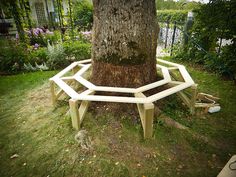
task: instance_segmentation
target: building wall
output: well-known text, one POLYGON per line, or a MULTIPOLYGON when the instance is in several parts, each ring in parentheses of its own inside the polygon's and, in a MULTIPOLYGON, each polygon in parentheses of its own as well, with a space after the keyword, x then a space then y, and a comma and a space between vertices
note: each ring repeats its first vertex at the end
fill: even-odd
MULTIPOLYGON (((46 18, 47 21, 48 19, 48 15, 47 14, 45 0, 30 0, 30 5, 32 18, 36 23, 37 27, 38 26, 40 25, 38 19, 36 12, 35 5, 35 3, 39 2, 43 3, 44 10, 44 14, 46 18)), ((47 0, 49 1, 51 0, 47 0)))
MULTIPOLYGON (((39 26, 39 24, 37 16, 35 7, 35 3, 40 2, 42 2, 44 7, 44 12, 47 22, 49 18, 46 10, 46 5, 45 0, 30 0, 29 3, 30 1, 30 5, 32 18, 36 23, 37 26, 39 26)), ((55 8, 54 7, 53 1, 56 1, 54 0, 47 0, 49 14, 51 12, 55 12, 55 8)), ((67 16, 68 12, 69 5, 68 4, 68 0, 63 0, 62 3, 63 8, 65 16, 66 14, 67 16)))

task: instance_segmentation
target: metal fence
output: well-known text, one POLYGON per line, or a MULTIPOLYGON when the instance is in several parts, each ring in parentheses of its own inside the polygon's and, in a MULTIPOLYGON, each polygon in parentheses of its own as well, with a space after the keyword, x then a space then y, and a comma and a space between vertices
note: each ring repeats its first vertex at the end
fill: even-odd
MULTIPOLYGON (((160 30, 158 40, 158 45, 162 48, 168 49, 171 56, 173 47, 176 44, 182 44, 183 42, 183 36, 185 35, 190 41, 190 42, 194 43, 195 46, 204 52, 206 53, 208 52, 204 50, 201 45, 197 43, 193 37, 193 36, 187 34, 189 33, 184 32, 184 24, 177 24, 176 22, 172 23, 170 23, 168 21, 164 22, 159 23, 160 27, 160 30)), ((216 49, 215 47, 215 52, 219 54, 221 51, 221 49, 223 46, 232 44, 232 40, 227 40, 222 38, 218 38, 217 45, 216 49)))
POLYGON ((167 22, 158 23, 160 24, 160 30, 158 40, 159 43, 157 44, 159 45, 163 48, 169 48, 170 50, 172 49, 174 44, 181 43, 182 43, 183 37, 183 33, 181 29, 183 29, 183 25, 180 25, 175 22, 174 24, 167 21, 167 22))

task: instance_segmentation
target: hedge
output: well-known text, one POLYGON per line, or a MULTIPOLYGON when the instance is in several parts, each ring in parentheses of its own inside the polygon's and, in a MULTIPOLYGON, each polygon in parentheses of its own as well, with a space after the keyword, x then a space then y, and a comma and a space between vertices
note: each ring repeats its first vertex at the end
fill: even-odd
POLYGON ((158 22, 165 22, 169 21, 170 23, 174 23, 176 21, 177 24, 184 24, 187 18, 188 11, 186 10, 158 10, 157 12, 157 16, 158 22))

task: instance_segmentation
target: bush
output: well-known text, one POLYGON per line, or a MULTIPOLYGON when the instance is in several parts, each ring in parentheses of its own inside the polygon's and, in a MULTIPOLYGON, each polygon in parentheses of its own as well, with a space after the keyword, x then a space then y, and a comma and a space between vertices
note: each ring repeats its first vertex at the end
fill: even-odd
POLYGON ((80 41, 67 41, 63 43, 59 43, 55 45, 52 45, 48 44, 47 55, 48 60, 47 61, 47 65, 48 65, 50 69, 58 69, 62 68, 66 66, 71 62, 80 60, 87 59, 91 57, 91 44, 89 43, 84 43, 80 41))
POLYGON ((79 0, 75 2, 73 12, 74 12, 73 16, 75 23, 76 26, 78 27, 79 31, 82 30, 91 30, 93 21, 93 7, 91 3, 86 0, 79 0))
POLYGON ((29 41, 30 39, 30 44, 33 45, 38 44, 39 46, 46 47, 48 42, 50 42, 52 44, 57 42, 61 39, 61 35, 59 31, 50 32, 49 30, 42 28, 43 29, 39 28, 34 28, 30 31, 26 31, 26 32, 28 35, 29 41))
POLYGON ((230 75, 228 76, 232 79, 235 79, 236 71, 236 56, 235 58, 236 50, 236 43, 235 43, 231 45, 227 45, 223 47, 222 46, 222 51, 220 55, 220 59, 222 62, 224 67, 223 69, 225 70, 221 70, 223 75, 230 75))
POLYGON ((24 47, 23 44, 19 43, 14 42, 16 41, 6 40, 1 40, 0 43, 0 70, 2 74, 5 74, 16 73, 20 71, 22 71, 24 63, 28 62, 28 52, 25 45, 24 47))
POLYGON ((48 58, 47 49, 46 47, 41 47, 35 50, 33 50, 30 52, 29 61, 33 66, 36 62, 38 64, 42 64, 46 62, 47 62, 48 58))
POLYGON ((84 43, 80 41, 75 41, 73 42, 67 42, 63 43, 63 46, 65 50, 65 54, 69 57, 69 59, 73 61, 74 60, 78 61, 81 60, 91 58, 91 44, 89 43, 84 43))
POLYGON ((170 23, 174 23, 176 20, 177 24, 184 24, 185 20, 186 22, 188 11, 184 10, 158 10, 157 13, 157 18, 158 22, 165 22, 169 21, 170 23))
POLYGON ((48 66, 50 70, 51 69, 60 69, 66 67, 71 62, 91 58, 91 43, 85 43, 81 41, 67 41, 63 43, 59 42, 58 44, 52 44, 48 43, 48 47, 40 47, 36 49, 29 46, 23 45, 14 41, 8 40, 0 40, 0 70, 1 74, 13 74, 24 70, 29 71, 42 70, 46 70, 48 66))
POLYGON ((57 69, 62 68, 68 65, 69 63, 69 61, 64 58, 66 58, 65 55, 63 46, 61 42, 57 44, 52 44, 52 46, 49 42, 48 44, 47 51, 48 58, 47 65, 50 69, 57 69))

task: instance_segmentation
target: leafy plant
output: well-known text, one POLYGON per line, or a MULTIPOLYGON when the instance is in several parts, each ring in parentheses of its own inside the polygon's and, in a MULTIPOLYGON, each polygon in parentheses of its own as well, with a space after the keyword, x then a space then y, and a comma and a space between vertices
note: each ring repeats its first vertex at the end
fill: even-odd
POLYGON ((25 64, 24 62, 24 69, 27 71, 45 71, 49 69, 46 64, 47 63, 43 63, 40 65, 36 63, 35 62, 35 66, 31 65, 31 63, 30 63, 25 64))
POLYGON ((75 24, 78 28, 80 30, 91 30, 93 21, 93 7, 91 3, 87 0, 79 0, 74 3, 74 7, 73 12, 74 12, 73 16, 74 16, 73 18, 75 22, 75 24))
POLYGON ((91 44, 89 43, 84 43, 80 41, 76 41, 72 42, 68 41, 68 42, 63 43, 63 48, 64 46, 65 53, 69 59, 73 61, 73 60, 77 60, 78 62, 78 60, 87 59, 91 57, 91 44))
POLYGON ((35 50, 33 49, 30 53, 29 58, 29 62, 32 64, 36 63, 41 64, 47 61, 48 59, 48 57, 47 48, 43 47, 41 47, 35 50))
POLYGON ((52 32, 47 29, 41 28, 32 28, 32 29, 28 31, 24 31, 28 34, 29 41, 30 39, 30 44, 33 45, 38 44, 40 46, 46 47, 48 42, 52 43, 50 44, 58 42, 61 38, 60 33, 61 32, 57 31, 52 32))
POLYGON ((69 61, 65 59, 65 55, 63 46, 61 42, 57 43, 59 44, 52 44, 52 46, 49 42, 48 44, 47 51, 48 58, 47 65, 48 65, 50 69, 57 69, 67 66, 69 63, 69 61))
POLYGON ((174 23, 175 21, 179 24, 183 24, 186 20, 188 11, 184 10, 158 10, 157 13, 157 20, 160 22, 165 22, 169 21, 170 23, 174 23))
POLYGON ((1 40, 0 43, 0 71, 3 73, 9 74, 12 73, 16 73, 23 70, 23 64, 28 61, 28 52, 25 48, 25 45, 24 45, 20 43, 15 43, 15 41, 9 40, 1 40))
POLYGON ((236 49, 236 27, 235 29, 236 24, 235 15, 236 8, 232 1, 218 0, 211 1, 207 4, 204 4, 194 11, 194 22, 193 26, 191 30, 190 39, 188 45, 175 51, 175 58, 178 59, 191 61, 196 63, 201 64, 208 70, 216 72, 231 79, 235 79, 236 67, 236 59, 235 55, 236 49), (219 45, 218 41, 221 39, 225 39, 231 42, 227 45, 223 46, 219 53, 219 45))

